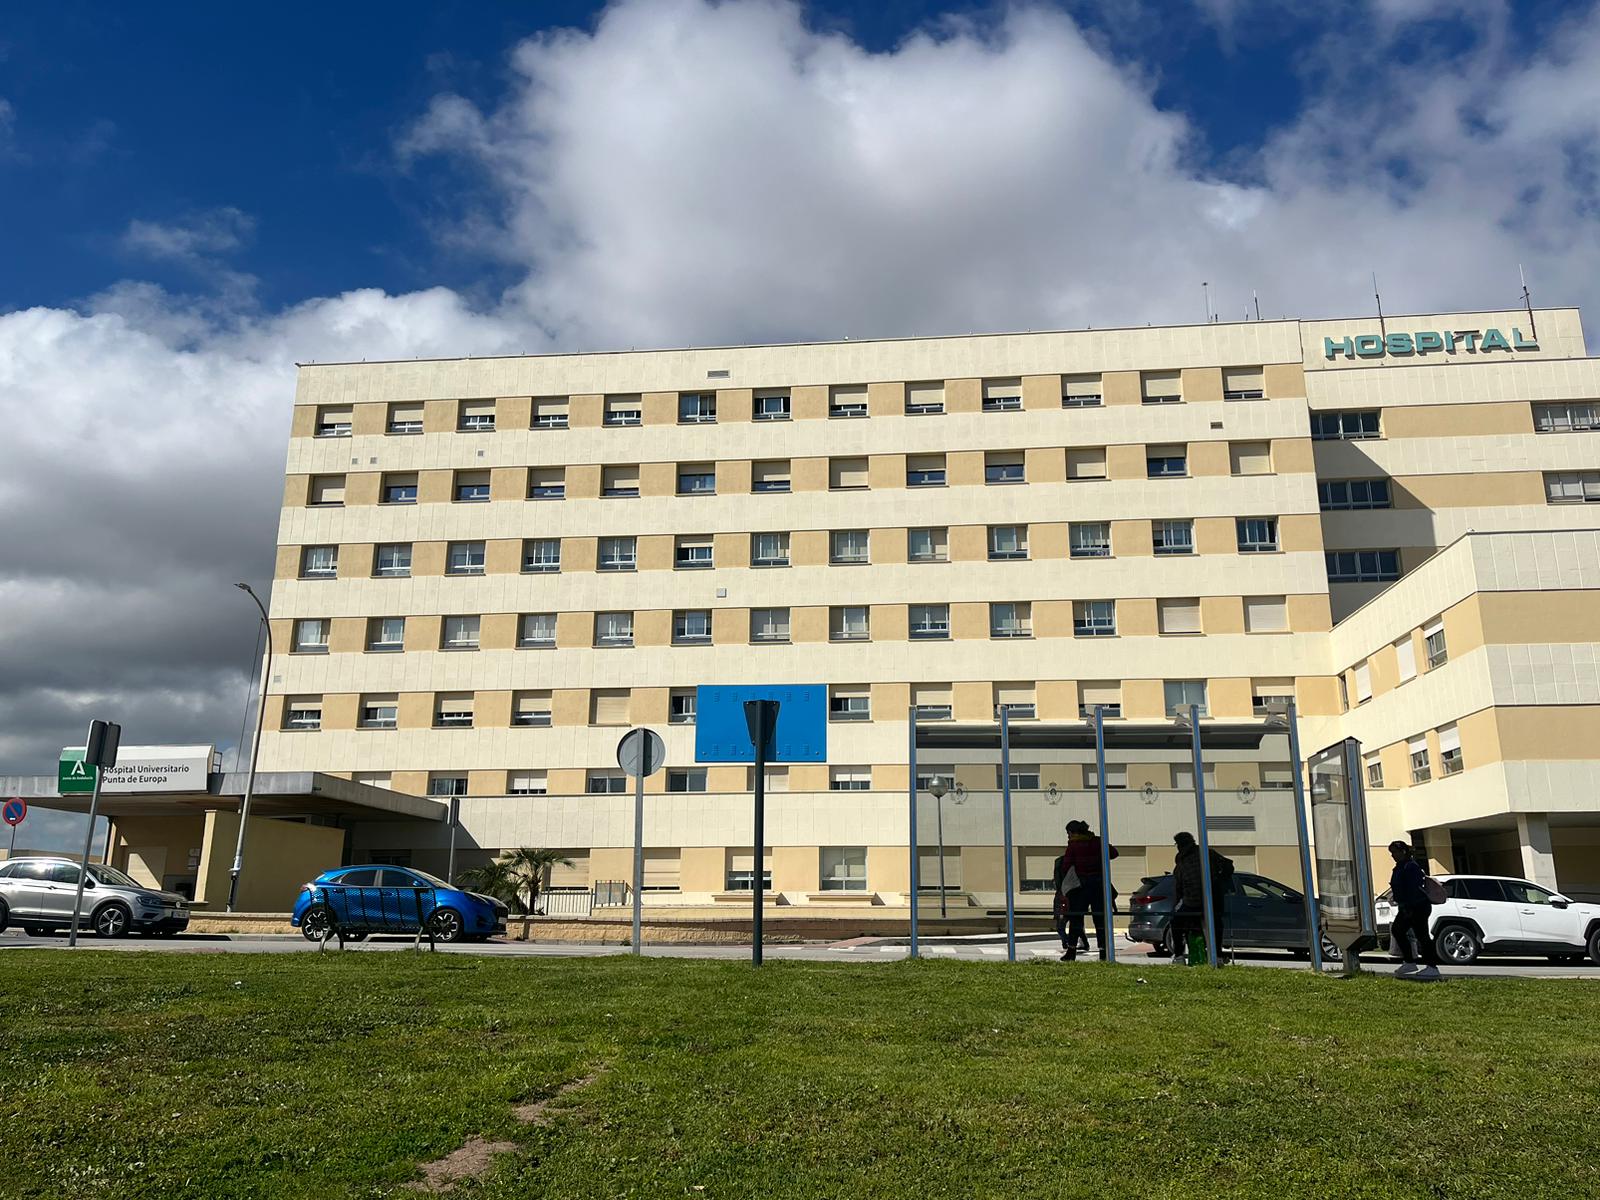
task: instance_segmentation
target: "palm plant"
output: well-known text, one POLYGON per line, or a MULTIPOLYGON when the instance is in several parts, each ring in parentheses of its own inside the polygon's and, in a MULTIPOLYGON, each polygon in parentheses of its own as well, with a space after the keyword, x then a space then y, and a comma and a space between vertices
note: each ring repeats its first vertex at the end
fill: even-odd
POLYGON ((509 859, 502 857, 484 863, 478 866, 459 872, 455 881, 456 885, 465 889, 491 896, 502 901, 512 908, 520 907, 521 880, 513 870, 509 859))
POLYGON ((525 911, 531 913, 536 910, 538 896, 552 867, 556 865, 572 867, 572 860, 558 850, 523 847, 505 852, 501 861, 505 862, 510 873, 517 881, 519 894, 525 893, 527 897, 525 911))

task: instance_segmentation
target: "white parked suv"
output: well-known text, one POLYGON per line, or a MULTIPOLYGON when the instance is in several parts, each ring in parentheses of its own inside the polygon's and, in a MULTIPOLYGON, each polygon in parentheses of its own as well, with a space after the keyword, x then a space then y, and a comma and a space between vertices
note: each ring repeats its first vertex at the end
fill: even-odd
MULTIPOLYGON (((1575 901, 1524 879, 1480 875, 1438 875, 1448 899, 1433 907, 1430 930, 1440 962, 1468 965, 1481 955, 1547 956, 1559 962, 1580 959, 1585 955, 1600 965, 1600 905, 1575 901)), ((1396 911, 1389 890, 1376 899, 1375 915, 1381 944, 1387 945, 1389 927, 1396 911)))

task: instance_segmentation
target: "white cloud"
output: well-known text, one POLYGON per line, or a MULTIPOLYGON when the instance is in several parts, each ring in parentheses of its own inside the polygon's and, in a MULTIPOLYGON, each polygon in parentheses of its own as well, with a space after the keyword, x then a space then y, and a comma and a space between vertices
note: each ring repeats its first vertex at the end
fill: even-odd
POLYGON ((254 230, 254 219, 236 207, 222 207, 193 215, 179 222, 161 222, 133 219, 121 237, 121 247, 128 252, 153 259, 190 262, 238 250, 248 241, 254 230))

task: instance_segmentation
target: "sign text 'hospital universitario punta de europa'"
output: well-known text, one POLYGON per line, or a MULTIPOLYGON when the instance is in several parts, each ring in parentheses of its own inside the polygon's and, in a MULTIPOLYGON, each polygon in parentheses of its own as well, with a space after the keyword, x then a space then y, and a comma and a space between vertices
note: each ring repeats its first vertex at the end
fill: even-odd
MULTIPOLYGON (((205 792, 215 750, 210 746, 159 746, 137 747, 123 746, 118 757, 118 765, 106 771, 101 791, 205 792)), ((58 765, 58 792, 62 795, 91 793, 93 789, 94 768, 83 764, 83 748, 67 748, 62 751, 58 765)))
POLYGON ((1440 352, 1447 354, 1468 353, 1486 353, 1498 350, 1509 352, 1539 349, 1537 340, 1525 338, 1520 329, 1512 328, 1510 339, 1498 328, 1481 329, 1360 334, 1340 339, 1324 337, 1325 358, 1331 360, 1341 355, 1347 358, 1377 359, 1387 356, 1404 357, 1440 352))

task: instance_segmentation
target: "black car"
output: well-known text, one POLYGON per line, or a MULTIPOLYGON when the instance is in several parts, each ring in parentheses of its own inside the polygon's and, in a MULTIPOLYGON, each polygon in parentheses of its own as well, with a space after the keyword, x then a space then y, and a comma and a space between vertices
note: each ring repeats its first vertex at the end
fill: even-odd
MULTIPOLYGON (((1248 872, 1235 872, 1232 889, 1219 897, 1225 905, 1223 947, 1241 949, 1278 948, 1300 956, 1307 956, 1305 897, 1300 891, 1274 880, 1248 872)), ((1160 876, 1144 878, 1139 888, 1128 899, 1130 913, 1129 940, 1148 943, 1166 955, 1177 953, 1171 928, 1173 911, 1174 880, 1171 872, 1160 876)), ((1324 960, 1337 961, 1341 952, 1324 934, 1321 939, 1324 960)))

